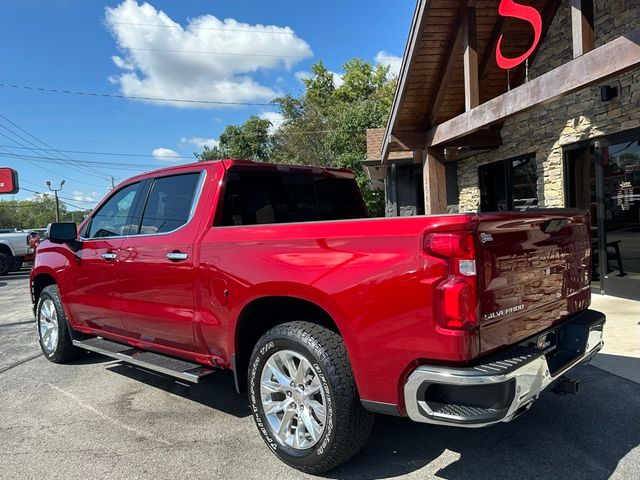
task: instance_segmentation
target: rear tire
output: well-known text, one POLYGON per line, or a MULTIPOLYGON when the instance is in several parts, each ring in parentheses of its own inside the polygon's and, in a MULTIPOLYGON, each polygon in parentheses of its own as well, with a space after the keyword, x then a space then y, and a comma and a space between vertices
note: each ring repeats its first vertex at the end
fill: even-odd
POLYGON ((12 261, 12 257, 9 255, 5 253, 0 253, 0 276, 4 276, 8 274, 11 268, 12 261))
POLYGON ((248 374, 250 408, 261 436, 274 453, 285 463, 305 473, 318 474, 332 469, 352 458, 364 447, 371 433, 374 415, 364 409, 360 401, 344 343, 338 334, 319 325, 307 322, 297 321, 277 326, 267 332, 257 343, 251 357, 248 374))
POLYGON ((50 361, 54 363, 65 363, 76 358, 85 352, 74 346, 73 347, 68 321, 64 312, 59 292, 57 285, 51 285, 44 288, 40 295, 36 311, 36 321, 40 346, 45 357, 50 361))

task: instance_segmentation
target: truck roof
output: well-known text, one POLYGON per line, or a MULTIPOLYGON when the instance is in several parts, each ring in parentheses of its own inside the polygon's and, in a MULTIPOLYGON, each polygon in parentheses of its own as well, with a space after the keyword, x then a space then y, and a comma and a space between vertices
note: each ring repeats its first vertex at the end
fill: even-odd
POLYGON ((185 164, 176 165, 147 172, 131 177, 122 182, 121 185, 161 174, 167 174, 192 170, 197 170, 221 163, 224 169, 228 170, 236 166, 240 166, 258 170, 287 171, 291 171, 295 173, 324 174, 346 178, 353 178, 354 176, 352 171, 346 168, 338 168, 289 164, 282 164, 259 162, 248 160, 221 159, 221 160, 202 161, 185 164))

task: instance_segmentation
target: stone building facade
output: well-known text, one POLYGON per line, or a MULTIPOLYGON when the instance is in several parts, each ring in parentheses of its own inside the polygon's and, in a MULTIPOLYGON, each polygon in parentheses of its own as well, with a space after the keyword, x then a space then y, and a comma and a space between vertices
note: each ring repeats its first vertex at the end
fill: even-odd
POLYGON ((384 131, 377 132, 366 162, 374 166, 385 183, 388 216, 416 214, 410 203, 398 208, 398 199, 410 202, 415 196, 415 182, 398 182, 397 169, 403 169, 423 178, 417 188, 424 194, 423 210, 432 213, 515 211, 532 212, 540 208, 573 208, 590 211, 592 223, 592 276, 595 288, 604 293, 640 299, 640 0, 538 0, 533 6, 540 14, 542 26, 541 44, 533 40, 534 23, 512 20, 498 10, 504 0, 474 2, 474 6, 441 0, 418 0, 389 123, 384 131), (497 59, 503 35, 514 47, 505 56, 512 58, 532 47, 531 63, 517 63, 512 71, 497 59), (583 75, 565 75, 577 71, 583 75))
MULTIPOLYGON (((603 84, 591 87, 507 119, 502 129, 503 144, 497 149, 457 162, 460 211, 474 212, 480 210, 481 196, 478 169, 481 165, 529 154, 535 155, 537 167, 537 186, 538 206, 549 208, 566 206, 564 161, 565 147, 587 140, 601 137, 640 127, 640 69, 608 80, 603 84), (617 96, 608 102, 601 101, 600 88, 604 84, 617 88, 617 96)), ((530 78, 534 78, 572 60, 572 49, 570 5, 567 1, 561 5, 529 70, 530 78)), ((611 0, 595 3, 595 15, 596 47, 628 32, 635 25, 640 24, 640 0, 611 0)))

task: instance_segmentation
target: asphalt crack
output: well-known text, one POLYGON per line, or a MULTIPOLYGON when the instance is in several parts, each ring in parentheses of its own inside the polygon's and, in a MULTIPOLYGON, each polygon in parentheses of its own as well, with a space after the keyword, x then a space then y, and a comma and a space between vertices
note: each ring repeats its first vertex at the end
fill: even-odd
POLYGON ((0 370, 0 374, 2 374, 18 366, 40 357, 42 355, 39 351, 38 353, 24 359, 18 361, 8 366, 1 369, 0 370))

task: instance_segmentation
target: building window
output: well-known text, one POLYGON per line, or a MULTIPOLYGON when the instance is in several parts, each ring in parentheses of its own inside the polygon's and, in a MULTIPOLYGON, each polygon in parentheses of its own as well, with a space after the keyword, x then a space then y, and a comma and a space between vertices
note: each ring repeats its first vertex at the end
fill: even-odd
POLYGON ((497 211, 524 211, 538 207, 537 188, 537 167, 535 155, 530 155, 523 157, 484 165, 479 168, 481 196, 480 210, 484 212, 497 211))

